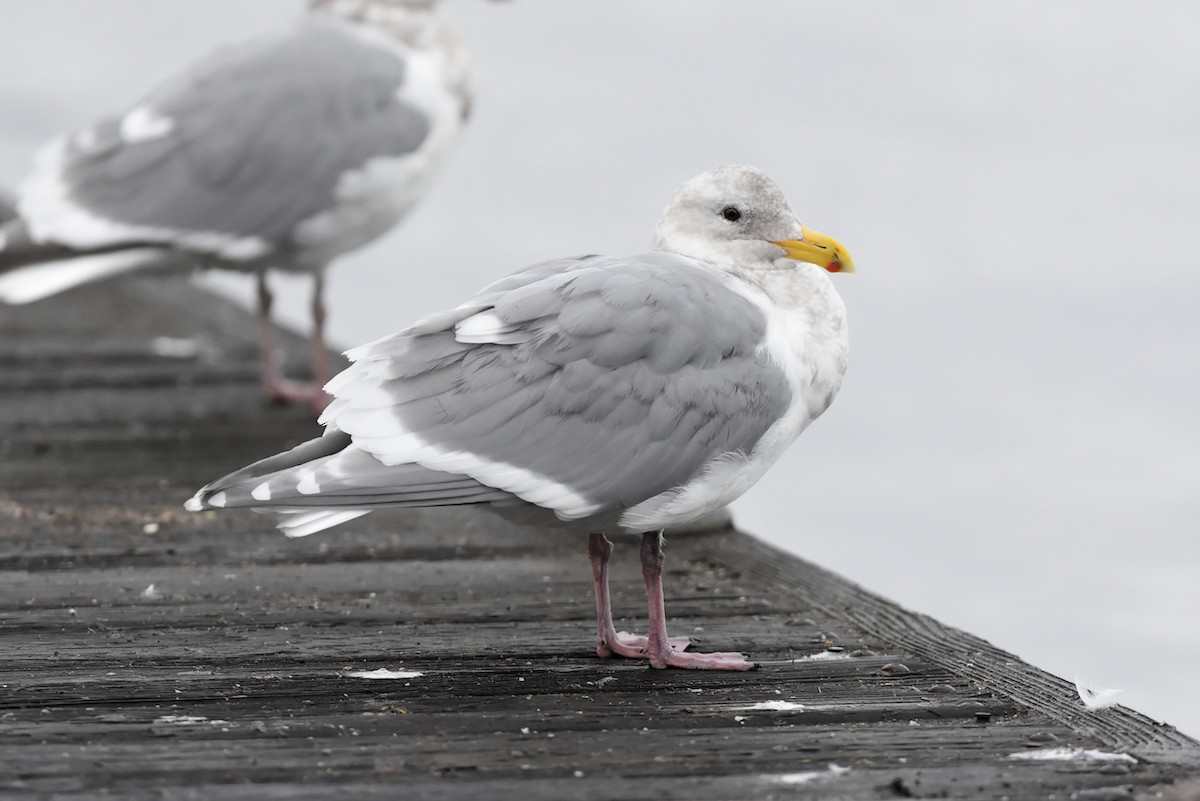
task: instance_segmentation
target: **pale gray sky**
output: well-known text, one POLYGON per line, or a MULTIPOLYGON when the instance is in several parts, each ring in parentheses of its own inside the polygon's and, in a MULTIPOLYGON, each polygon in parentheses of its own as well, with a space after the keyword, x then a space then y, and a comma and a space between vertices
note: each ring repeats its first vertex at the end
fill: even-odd
MULTIPOLYGON (((347 346, 393 331, 427 312, 452 305, 494 277, 533 260, 585 252, 625 253, 645 249, 661 208, 677 184, 712 165, 741 161, 763 168, 786 190, 806 225, 842 239, 855 256, 860 275, 836 279, 851 313, 852 363, 841 397, 768 476, 734 507, 740 525, 890 597, 979 634, 1053 672, 1126 689, 1122 701, 1200 736, 1200 697, 1192 679, 1199 662, 1200 454, 1200 279, 1194 244, 1200 229, 1200 5, 1162 2, 797 2, 693 0, 519 0, 501 4, 452 0, 446 6, 474 50, 480 93, 474 124, 440 184, 400 230, 335 267, 331 278, 332 337, 347 346)), ((282 26, 301 4, 292 0, 11 0, 0 28, 0 183, 15 184, 37 144, 58 130, 130 101, 167 71, 220 43, 282 26)), ((304 319, 302 284, 287 292, 291 319, 304 319)))

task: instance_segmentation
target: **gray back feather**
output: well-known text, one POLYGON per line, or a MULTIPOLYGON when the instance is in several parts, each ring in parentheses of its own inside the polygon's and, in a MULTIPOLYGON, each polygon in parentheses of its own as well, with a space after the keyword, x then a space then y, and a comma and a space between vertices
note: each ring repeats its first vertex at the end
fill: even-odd
POLYGON ((727 452, 748 452, 788 407, 791 397, 784 371, 759 353, 767 325, 761 309, 729 288, 725 278, 691 260, 664 252, 625 258, 588 257, 541 263, 501 279, 455 312, 430 318, 413 328, 349 354, 358 361, 341 378, 327 417, 364 449, 385 460, 400 453, 397 445, 409 431, 445 450, 460 451, 527 470, 564 485, 608 511, 624 509, 690 480, 712 459, 727 452), (466 344, 455 339, 454 325, 479 311, 490 310, 506 327, 502 343, 466 344), (376 385, 391 402, 382 409, 379 391, 357 399, 354 384, 376 385))

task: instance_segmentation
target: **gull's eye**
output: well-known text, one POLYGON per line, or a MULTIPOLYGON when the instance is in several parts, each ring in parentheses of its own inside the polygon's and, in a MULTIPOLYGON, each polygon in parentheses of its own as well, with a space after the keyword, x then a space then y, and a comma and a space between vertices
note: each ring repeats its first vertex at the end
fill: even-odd
POLYGON ((724 218, 729 221, 734 222, 738 221, 742 215, 740 211, 736 207, 728 206, 723 209, 721 213, 724 218))

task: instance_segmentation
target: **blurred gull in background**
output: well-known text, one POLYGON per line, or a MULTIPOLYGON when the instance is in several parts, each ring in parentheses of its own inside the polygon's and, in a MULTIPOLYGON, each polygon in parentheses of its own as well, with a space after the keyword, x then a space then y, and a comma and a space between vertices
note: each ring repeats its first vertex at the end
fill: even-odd
POLYGON ((90 281, 136 270, 166 270, 214 267, 257 273, 264 388, 271 401, 309 401, 320 410, 328 400, 321 389, 330 373, 324 337, 323 271, 333 259, 380 236, 398 222, 423 195, 454 144, 470 112, 471 83, 465 50, 435 10, 436 0, 312 0, 310 11, 288 32, 225 48, 165 82, 135 105, 45 145, 19 191, 15 217, 0 227, 0 302, 28 303, 90 281), (285 381, 275 351, 267 268, 312 274, 313 376, 310 385, 285 381))

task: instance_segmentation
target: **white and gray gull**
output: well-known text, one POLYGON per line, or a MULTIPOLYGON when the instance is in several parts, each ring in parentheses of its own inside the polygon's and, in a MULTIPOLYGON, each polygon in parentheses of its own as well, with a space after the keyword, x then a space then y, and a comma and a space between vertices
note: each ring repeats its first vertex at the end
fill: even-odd
POLYGON ((311 0, 309 11, 287 32, 222 49, 163 83, 130 108, 49 142, 40 152, 18 195, 18 217, 0 226, 0 303, 28 303, 87 282, 130 271, 216 267, 257 273, 264 389, 271 400, 307 400, 322 409, 327 399, 320 389, 329 377, 324 335, 323 272, 331 260, 372 240, 396 225, 423 195, 457 139, 471 108, 471 83, 465 50, 430 0, 311 0), (308 386, 284 380, 276 360, 267 268, 313 275, 313 382, 308 386))
POLYGON ((322 415, 323 436, 226 476, 201 489, 186 505, 192 511, 246 507, 280 514, 279 527, 290 536, 307 535, 381 508, 477 504, 533 524, 585 535, 595 583, 599 655, 647 658, 652 666, 740 670, 753 667, 741 653, 687 653, 687 638, 667 638, 662 585, 662 529, 688 524, 726 505, 746 491, 837 395, 847 363, 848 344, 845 308, 827 272, 853 272, 853 262, 841 244, 801 225, 778 187, 763 173, 748 167, 726 165, 689 180, 674 194, 657 228, 654 251, 626 257, 585 256, 538 263, 500 279, 460 306, 347 353, 353 363, 326 386, 334 399, 322 415), (649 637, 615 632, 608 593, 608 562, 613 546, 604 533, 642 534, 641 556, 649 606, 649 637))

